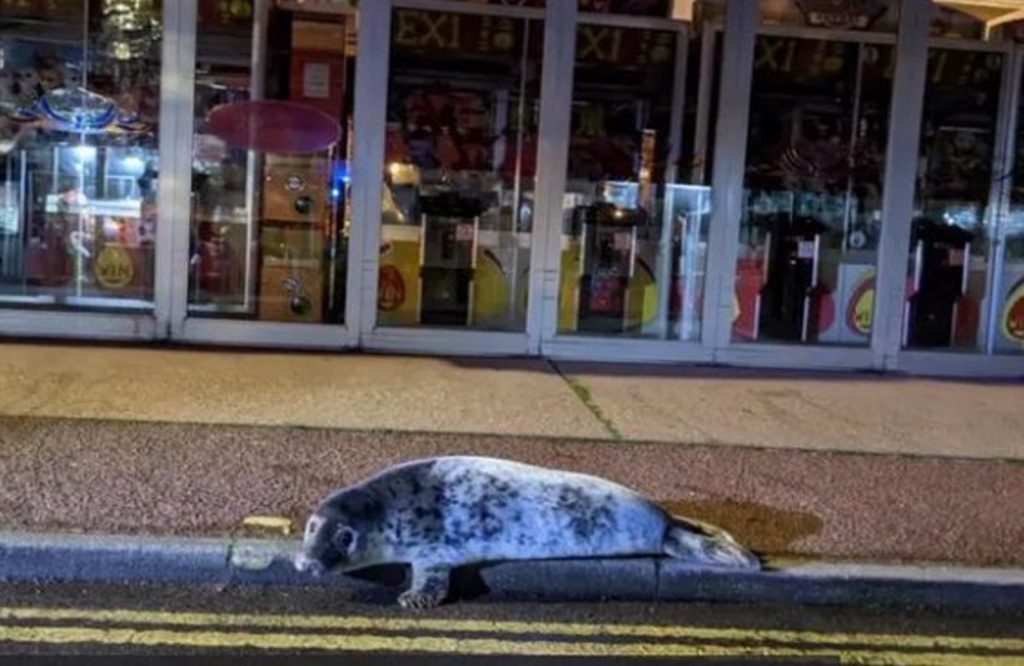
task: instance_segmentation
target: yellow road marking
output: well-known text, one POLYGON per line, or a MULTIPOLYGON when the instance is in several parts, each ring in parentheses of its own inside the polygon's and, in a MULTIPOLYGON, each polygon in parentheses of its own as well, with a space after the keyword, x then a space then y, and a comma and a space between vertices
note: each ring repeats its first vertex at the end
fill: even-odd
POLYGON ((439 653, 465 655, 547 656, 552 657, 638 657, 671 658, 700 657, 821 658, 839 659, 842 664, 902 666, 1022 666, 1024 657, 958 654, 882 652, 855 650, 830 650, 818 648, 700 645, 663 643, 633 644, 585 642, 515 641, 496 639, 478 639, 365 635, 286 634, 278 633, 252 634, 239 632, 108 629, 65 627, 22 627, 0 626, 0 642, 63 644, 90 644, 144 647, 165 647, 172 646, 209 649, 305 650, 343 652, 439 653))
POLYGON ((51 621, 83 621, 88 622, 205 627, 210 626, 273 629, 308 629, 362 631, 418 631, 592 637, 604 636, 649 639, 684 639, 714 641, 744 640, 748 641, 810 644, 841 647, 850 645, 941 650, 983 650, 1024 653, 1024 639, 853 633, 831 633, 760 629, 697 627, 673 625, 554 623, 511 621, 381 618, 354 616, 325 616, 230 614, 91 609, 19 608, 0 607, 0 620, 51 621))

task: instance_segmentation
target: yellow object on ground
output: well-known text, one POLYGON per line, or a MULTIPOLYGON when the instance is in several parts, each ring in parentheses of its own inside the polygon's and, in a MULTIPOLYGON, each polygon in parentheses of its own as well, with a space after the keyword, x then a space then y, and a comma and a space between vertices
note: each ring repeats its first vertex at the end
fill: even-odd
POLYGON ((294 527, 293 522, 289 518, 274 516, 249 516, 243 520, 243 527, 247 529, 279 533, 285 535, 290 535, 293 531, 294 527))

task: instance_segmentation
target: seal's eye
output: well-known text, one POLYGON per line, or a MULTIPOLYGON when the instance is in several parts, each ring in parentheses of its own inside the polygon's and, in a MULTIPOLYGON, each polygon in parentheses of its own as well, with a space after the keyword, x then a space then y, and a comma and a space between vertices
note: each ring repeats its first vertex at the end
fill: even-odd
POLYGON ((347 554, 351 553, 355 542, 356 532, 351 528, 345 525, 338 525, 335 530, 332 538, 332 542, 336 549, 343 554, 347 554))

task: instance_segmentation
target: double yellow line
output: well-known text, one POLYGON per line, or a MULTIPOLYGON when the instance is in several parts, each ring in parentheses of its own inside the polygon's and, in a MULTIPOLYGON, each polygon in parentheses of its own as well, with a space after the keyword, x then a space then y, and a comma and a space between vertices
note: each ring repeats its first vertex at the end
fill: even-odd
POLYGON ((966 637, 883 634, 803 632, 780 630, 622 624, 541 623, 537 622, 319 616, 230 614, 91 609, 0 608, 0 642, 221 649, 255 649, 273 651, 315 650, 337 652, 377 652, 570 657, 652 657, 659 658, 722 657, 803 658, 835 659, 844 664, 875 664, 917 666, 1024 666, 1024 640, 966 637))

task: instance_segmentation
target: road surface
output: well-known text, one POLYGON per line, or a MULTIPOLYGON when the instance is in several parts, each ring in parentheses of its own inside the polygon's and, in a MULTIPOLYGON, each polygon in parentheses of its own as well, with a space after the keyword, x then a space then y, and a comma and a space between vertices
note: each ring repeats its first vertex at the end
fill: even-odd
POLYGON ((1024 663, 1024 617, 979 613, 939 612, 922 608, 850 608, 713 605, 703 604, 454 604, 426 613, 410 613, 391 606, 356 605, 340 600, 326 588, 218 588, 206 587, 21 584, 0 586, 0 662, 14 655, 56 658, 66 655, 129 655, 209 657, 212 661, 187 663, 227 663, 226 658, 243 656, 252 663, 319 663, 321 658, 345 656, 344 664, 459 664, 477 666, 507 664, 608 664, 715 663, 764 664, 905 664, 913 666, 1016 666, 1024 663))

